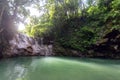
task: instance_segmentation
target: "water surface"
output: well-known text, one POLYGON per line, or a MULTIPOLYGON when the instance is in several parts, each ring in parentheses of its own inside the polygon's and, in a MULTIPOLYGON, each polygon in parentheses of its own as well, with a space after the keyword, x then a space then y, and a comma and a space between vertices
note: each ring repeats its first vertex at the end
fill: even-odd
POLYGON ((0 62, 0 80, 120 80, 120 60, 109 60, 93 59, 89 59, 73 58, 69 58, 51 57, 24 57, 20 58, 16 58, 6 59, 2 59, 0 62))

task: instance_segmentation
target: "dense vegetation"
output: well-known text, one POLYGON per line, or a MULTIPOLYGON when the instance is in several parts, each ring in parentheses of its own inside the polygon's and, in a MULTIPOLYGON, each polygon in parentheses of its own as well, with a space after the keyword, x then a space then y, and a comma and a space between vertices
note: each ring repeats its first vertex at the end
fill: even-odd
POLYGON ((0 40, 0 44, 4 42, 6 43, 1 45, 0 51, 4 50, 3 47, 7 44, 9 44, 4 40, 9 40, 5 37, 4 33, 14 33, 10 35, 12 35, 14 34, 16 30, 9 30, 9 27, 14 26, 11 24, 16 24, 21 22, 25 24, 26 24, 26 30, 22 31, 25 33, 38 39, 38 41, 41 37, 45 37, 44 38, 45 43, 49 43, 49 41, 53 41, 55 46, 61 46, 64 48, 78 50, 82 52, 87 52, 89 47, 93 44, 97 44, 97 42, 101 40, 105 35, 113 30, 120 30, 120 1, 118 0, 11 0, 1 0, 1 2, 0 6, 3 6, 1 7, 0 26, 0 34, 1 38, 0 40), (30 6, 31 5, 32 6, 39 11, 40 11, 41 16, 32 16, 30 15, 30 11, 26 8, 30 6), (30 23, 26 23, 25 20, 25 19, 29 18, 30 19, 30 23), (6 27, 4 31, 3 26, 3 24, 5 28, 6 27), (4 5, 5 3, 6 5, 6 6, 4 5), (5 24, 8 23, 8 25, 5 24))
POLYGON ((106 34, 114 29, 120 29, 120 1, 118 0, 47 0, 43 8, 44 8, 45 12, 40 18, 31 18, 33 22, 31 23, 33 24, 29 24, 27 28, 27 32, 28 34, 36 37, 42 37, 40 36, 48 37, 46 38, 52 37, 52 40, 58 44, 56 45, 59 45, 66 48, 69 48, 82 51, 87 51, 87 49, 91 44, 95 44, 99 40, 106 34), (38 21, 36 24, 36 20, 38 21))

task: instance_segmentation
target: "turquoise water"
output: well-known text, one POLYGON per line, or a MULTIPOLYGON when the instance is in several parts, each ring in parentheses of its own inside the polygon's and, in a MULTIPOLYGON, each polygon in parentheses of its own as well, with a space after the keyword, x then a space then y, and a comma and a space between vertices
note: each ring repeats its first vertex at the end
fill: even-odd
POLYGON ((120 80, 120 60, 109 60, 93 59, 89 59, 73 58, 69 58, 51 57, 21 57, 23 58, 18 58, 4 59, 0 60, 0 80, 120 80))

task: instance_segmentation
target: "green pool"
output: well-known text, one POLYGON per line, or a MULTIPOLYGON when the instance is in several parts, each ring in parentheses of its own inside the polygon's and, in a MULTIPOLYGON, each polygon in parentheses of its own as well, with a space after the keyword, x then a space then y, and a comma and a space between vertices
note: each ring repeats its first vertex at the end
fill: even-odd
POLYGON ((4 59, 0 60, 0 80, 120 80, 120 60, 109 60, 95 59, 91 59, 73 58, 69 58, 51 57, 21 57, 23 58, 18 58, 4 59))

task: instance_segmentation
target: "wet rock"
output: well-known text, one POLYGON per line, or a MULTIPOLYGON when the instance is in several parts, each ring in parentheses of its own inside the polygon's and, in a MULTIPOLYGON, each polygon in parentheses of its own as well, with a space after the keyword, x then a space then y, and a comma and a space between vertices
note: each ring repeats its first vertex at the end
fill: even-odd
POLYGON ((97 53, 93 56, 100 56, 107 57, 116 58, 120 58, 120 31, 118 30, 113 30, 107 34, 102 38, 104 39, 101 39, 101 40, 96 43, 98 44, 92 45, 91 49, 94 50, 94 53, 97 53), (98 53, 100 54, 97 54, 98 53))
POLYGON ((80 52, 80 51, 67 48, 65 48, 61 46, 58 44, 54 44, 53 51, 55 54, 55 56, 63 56, 76 57, 85 57, 86 56, 85 53, 80 52))
POLYGON ((3 52, 3 56, 7 57, 5 56, 9 57, 14 56, 30 56, 34 55, 47 56, 53 55, 52 51, 52 47, 46 45, 42 45, 42 46, 38 44, 38 42, 34 39, 23 34, 19 33, 15 35, 13 39, 9 41, 9 43, 10 47, 3 52))

